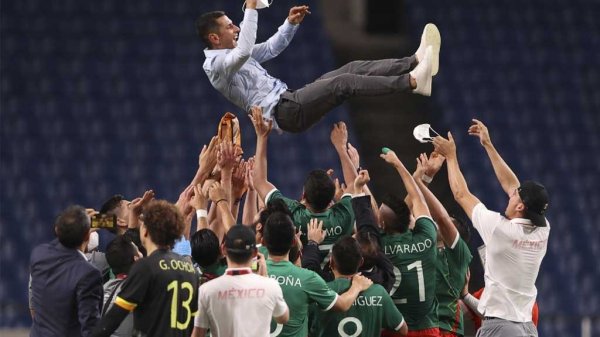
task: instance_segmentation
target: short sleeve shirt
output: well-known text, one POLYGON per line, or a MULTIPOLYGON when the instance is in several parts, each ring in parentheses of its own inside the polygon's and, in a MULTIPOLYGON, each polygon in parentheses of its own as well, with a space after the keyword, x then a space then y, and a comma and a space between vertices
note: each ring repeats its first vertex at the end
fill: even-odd
POLYGON ((445 247, 438 249, 438 256, 436 268, 437 272, 436 296, 438 301, 438 313, 439 325, 442 330, 454 332, 459 335, 463 335, 463 316, 458 305, 458 299, 465 283, 465 279, 469 264, 472 259, 472 255, 467 244, 458 235, 452 247, 445 247))
POLYGON ((403 315, 410 331, 420 330, 438 327, 437 309, 438 305, 435 294, 436 288, 436 262, 437 258, 436 241, 437 236, 435 223, 431 218, 423 216, 416 219, 414 230, 408 230, 403 233, 386 234, 382 235, 382 243, 385 255, 389 258, 394 266, 394 272, 396 279, 390 294, 397 307, 403 315))
POLYGON ((134 264, 115 301, 115 305, 127 310, 134 312, 134 334, 138 332, 147 336, 189 336, 193 328, 192 319, 197 313, 197 302, 199 279, 191 262, 170 251, 158 249, 149 256, 140 260, 134 264))
POLYGON ((278 282, 282 289, 284 298, 290 309, 290 320, 284 325, 279 325, 272 321, 271 332, 271 336, 279 336, 292 337, 290 336, 305 337, 308 335, 308 308, 311 303, 315 303, 321 310, 330 310, 334 305, 338 297, 337 293, 329 288, 324 280, 317 274, 312 271, 298 267, 288 261, 275 262, 269 259, 267 262, 267 271, 270 278, 278 282))
MULTIPOLYGON (((316 310, 315 320, 312 330, 314 336, 324 337, 337 336, 379 336, 382 328, 394 331, 398 331, 404 322, 403 316, 394 304, 391 298, 384 288, 378 284, 374 284, 368 289, 361 293, 347 312, 337 312, 316 310)), ((344 278, 338 278, 333 281, 328 283, 328 286, 339 294, 346 292, 351 287, 351 280, 344 278)))

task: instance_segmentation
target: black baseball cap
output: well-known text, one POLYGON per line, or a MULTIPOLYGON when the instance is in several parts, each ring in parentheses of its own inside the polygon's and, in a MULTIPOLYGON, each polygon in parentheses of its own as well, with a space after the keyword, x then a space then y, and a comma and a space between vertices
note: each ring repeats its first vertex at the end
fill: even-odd
POLYGON ((518 189, 518 193, 526 208, 524 213, 524 217, 531 220, 534 226, 543 227, 547 225, 545 217, 545 213, 548 207, 549 200, 547 192, 544 186, 534 181, 525 181, 518 189))
POLYGON ((227 250, 235 253, 239 253, 250 252, 254 249, 256 249, 256 241, 254 232, 249 228, 245 226, 239 224, 231 227, 229 231, 227 232, 224 240, 224 244, 227 250))

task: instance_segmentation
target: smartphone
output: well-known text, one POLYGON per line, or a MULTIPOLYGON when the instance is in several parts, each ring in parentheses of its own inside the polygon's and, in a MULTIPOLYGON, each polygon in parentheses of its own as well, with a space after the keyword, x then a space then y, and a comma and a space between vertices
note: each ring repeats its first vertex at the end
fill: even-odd
POLYGON ((258 272, 259 266, 258 261, 259 257, 257 256, 252 259, 251 270, 254 272, 258 272))
POLYGON ((115 214, 111 215, 99 213, 100 214, 96 214, 91 217, 91 228, 108 228, 110 229, 115 228, 117 224, 117 219, 115 214))

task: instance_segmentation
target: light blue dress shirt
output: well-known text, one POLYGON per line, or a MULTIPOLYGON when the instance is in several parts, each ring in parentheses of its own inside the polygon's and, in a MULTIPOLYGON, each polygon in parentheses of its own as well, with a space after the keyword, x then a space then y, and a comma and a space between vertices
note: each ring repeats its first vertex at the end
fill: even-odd
POLYGON ((265 42, 260 44, 255 44, 258 19, 258 12, 253 9, 246 9, 243 24, 239 33, 237 48, 231 49, 205 49, 204 53, 206 57, 203 67, 212 85, 229 100, 243 110, 249 113, 251 106, 261 106, 263 110, 263 118, 272 119, 274 127, 277 128, 273 115, 281 94, 287 90, 287 85, 282 81, 269 75, 260 63, 270 60, 280 54, 290 43, 298 27, 289 23, 287 18, 275 34, 265 42))

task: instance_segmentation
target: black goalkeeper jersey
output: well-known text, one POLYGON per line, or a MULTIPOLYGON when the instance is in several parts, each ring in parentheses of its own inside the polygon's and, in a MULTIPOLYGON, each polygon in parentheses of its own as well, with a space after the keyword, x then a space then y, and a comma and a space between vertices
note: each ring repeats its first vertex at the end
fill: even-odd
POLYGON ((134 313, 134 336, 157 336, 164 337, 189 336, 193 328, 194 317, 197 313, 199 279, 191 262, 179 255, 168 250, 157 250, 149 256, 140 260, 134 264, 115 301, 117 305, 134 313))

